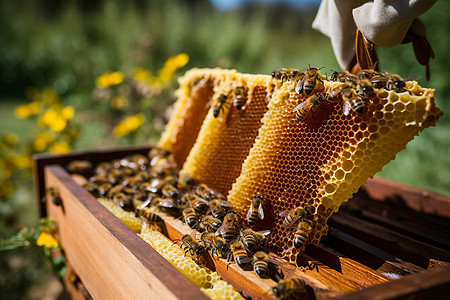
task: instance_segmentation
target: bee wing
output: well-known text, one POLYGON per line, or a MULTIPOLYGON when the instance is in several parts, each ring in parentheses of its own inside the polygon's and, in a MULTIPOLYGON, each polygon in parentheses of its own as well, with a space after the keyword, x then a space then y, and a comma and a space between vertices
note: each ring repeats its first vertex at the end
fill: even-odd
POLYGON ((141 210, 145 207, 147 207, 151 202, 152 200, 153 199, 149 198, 143 202, 135 209, 140 210, 141 210))
POLYGON ((167 208, 173 208, 174 206, 173 200, 171 199, 164 199, 159 202, 160 206, 167 208))
POLYGON ((351 110, 351 104, 347 101, 343 100, 345 101, 342 101, 342 109, 344 113, 345 116, 349 115, 349 114, 351 110))
POLYGON ((241 258, 240 261, 242 264, 246 264, 253 261, 254 259, 251 257, 243 257, 245 258, 241 258))
POLYGON ((304 101, 298 105, 293 109, 293 112, 297 112, 296 111, 308 106, 309 106, 313 105, 307 100, 304 101))
POLYGON ((270 230, 260 230, 262 231, 257 231, 257 233, 265 236, 269 235, 271 232, 270 230))
POLYGON ((252 214, 253 210, 253 204, 252 202, 246 216, 246 219, 249 220, 252 214))
POLYGON ((419 75, 412 75, 414 76, 410 76, 403 79, 406 82, 412 81, 416 81, 420 79, 422 77, 419 75))
POLYGON ((226 231, 227 233, 228 227, 228 226, 226 222, 223 222, 222 224, 215 233, 216 237, 217 236, 224 234, 226 231))
POLYGON ((260 204, 258 208, 258 215, 261 220, 264 219, 264 213, 262 205, 260 204))
POLYGON ((232 204, 230 202, 222 200, 218 200, 218 202, 221 206, 226 207, 232 207, 232 204))
POLYGON ((269 257, 265 259, 266 261, 267 262, 271 264, 278 265, 282 265, 283 263, 277 260, 270 257, 269 257))
POLYGON ((291 210, 286 210, 282 212, 278 215, 281 217, 287 217, 291 212, 291 210))

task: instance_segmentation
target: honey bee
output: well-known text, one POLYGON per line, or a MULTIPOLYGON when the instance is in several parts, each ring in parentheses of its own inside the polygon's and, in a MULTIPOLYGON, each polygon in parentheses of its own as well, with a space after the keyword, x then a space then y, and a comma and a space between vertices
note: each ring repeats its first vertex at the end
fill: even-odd
POLYGON ((167 184, 162 188, 161 192, 164 197, 166 197, 174 199, 178 198, 180 196, 180 192, 175 186, 171 184, 167 184))
POLYGON ((225 241, 222 237, 217 236, 212 232, 205 232, 201 234, 201 238, 200 238, 207 249, 210 249, 212 258, 215 254, 217 258, 218 257, 224 258, 226 257, 229 250, 228 244, 225 241))
POLYGON ((217 200, 219 199, 213 199, 215 200, 211 200, 208 204, 209 208, 207 212, 208 215, 209 211, 214 217, 219 219, 223 219, 227 212, 226 206, 227 207, 231 207, 231 203, 227 201, 217 200))
POLYGON ((392 90, 398 93, 406 91, 405 86, 406 88, 406 82, 416 80, 420 77, 418 76, 411 76, 404 79, 397 75, 386 73, 388 79, 386 83, 386 89, 391 90, 392 90))
POLYGON ((111 163, 105 162, 100 162, 95 168, 94 173, 98 175, 106 176, 112 168, 112 167, 111 163))
POLYGON ((135 212, 135 217, 144 217, 150 224, 155 223, 162 223, 163 221, 157 214, 153 213, 149 210, 144 208, 140 209, 138 207, 135 212))
POLYGON ((224 94, 220 94, 217 99, 216 103, 213 108, 213 114, 216 119, 224 108, 224 106, 227 100, 227 96, 224 94))
POLYGON ((195 211, 192 207, 188 207, 183 210, 182 213, 184 220, 184 221, 190 228, 194 229, 198 226, 198 222, 199 220, 197 215, 195 211))
POLYGON ((276 267, 274 266, 280 264, 279 262, 269 257, 268 258, 268 254, 262 251, 258 251, 253 255, 253 259, 251 263, 252 263, 254 272, 260 277, 265 277, 269 275, 273 272, 276 272, 276 267))
POLYGON ((112 185, 111 183, 107 182, 105 183, 103 183, 97 187, 99 194, 99 195, 103 197, 107 195, 108 191, 111 189, 112 185))
POLYGON ((264 213, 262 205, 264 200, 262 196, 258 195, 256 195, 253 200, 247 213, 247 220, 249 225, 251 225, 255 224, 258 218, 262 220, 263 218, 264 220, 264 213))
POLYGON ((194 190, 197 195, 203 199, 210 201, 217 198, 224 198, 222 195, 213 189, 209 187, 205 184, 200 184, 196 186, 195 186, 194 190))
POLYGON ((58 206, 61 205, 61 200, 59 192, 55 187, 50 187, 46 189, 46 196, 50 199, 52 203, 58 206))
POLYGON ((303 296, 308 293, 305 282, 302 278, 298 277, 294 277, 292 278, 284 279, 280 279, 275 287, 272 288, 274 294, 277 298, 281 300, 294 299, 299 299, 303 296))
POLYGON ((316 93, 316 95, 313 95, 298 105, 292 110, 295 114, 296 119, 300 122, 304 121, 308 116, 310 113, 314 118, 316 110, 321 106, 323 102, 331 102, 328 98, 324 97, 319 93, 316 93))
POLYGON ((363 79, 369 80, 375 76, 380 75, 380 73, 374 70, 370 69, 366 69, 359 71, 356 76, 360 80, 365 80, 363 79))
POLYGON ((114 185, 119 184, 121 180, 122 182, 123 176, 122 170, 118 169, 113 169, 107 174, 107 178, 108 182, 114 185))
POLYGON ((243 86, 239 86, 234 89, 233 105, 239 110, 244 106, 246 102, 245 89, 243 86))
POLYGON ((227 243, 229 243, 235 239, 238 234, 239 230, 238 222, 239 220, 237 215, 236 212, 228 212, 225 216, 222 224, 218 230, 216 231, 216 235, 220 235, 224 238, 227 243))
POLYGON ((285 218, 283 222, 283 223, 282 227, 287 228, 292 228, 294 227, 296 222, 300 219, 307 215, 310 215, 311 213, 308 207, 304 207, 298 206, 300 207, 297 207, 292 210, 286 210, 280 213, 279 216, 285 218))
POLYGON ((364 113, 365 111, 365 103, 364 98, 357 94, 355 90, 349 86, 345 87, 342 91, 342 107, 344 114, 344 115, 348 115, 350 112, 350 110, 352 110, 356 113, 360 115, 364 113))
POLYGON ((317 85, 323 89, 324 85, 322 78, 320 76, 319 68, 313 67, 309 67, 306 71, 305 75, 301 79, 297 81, 297 83, 295 87, 295 91, 298 95, 303 93, 307 96, 311 95, 316 88, 317 85))
POLYGON ((214 217, 210 215, 205 215, 207 216, 203 216, 200 220, 199 226, 202 230, 215 233, 221 226, 222 225, 222 221, 220 219, 214 218, 214 217))
POLYGON ((181 239, 181 244, 180 248, 182 248, 185 256, 188 253, 193 257, 197 258, 202 254, 204 250, 204 246, 203 246, 195 239, 190 235, 189 234, 185 234, 181 239))
MULTIPOLYGON (((159 211, 172 214, 177 212, 179 210, 178 209, 175 204, 173 199, 169 198, 162 198, 158 196, 154 197, 152 197, 147 199, 147 201, 150 200, 150 203, 149 203, 151 207, 156 207, 159 211)), ((148 202, 143 202, 142 206, 143 205, 148 202)))
POLYGON ((358 82, 358 77, 354 75, 347 71, 339 71, 341 72, 334 71, 330 78, 332 80, 330 81, 346 83, 352 85, 350 86, 356 87, 356 86, 358 82))
MULTIPOLYGON (((145 184, 145 190, 152 193, 156 193, 162 195, 162 189, 167 185, 172 185, 172 186, 176 185, 176 181, 175 177, 171 176, 167 176, 163 178, 155 178, 150 181, 150 185, 145 184)), ((166 192, 168 193, 170 188, 168 188, 166 192)))
POLYGON ((149 163, 149 159, 145 156, 141 154, 134 154, 130 156, 129 157, 129 161, 135 163, 139 165, 141 170, 146 170, 149 163))
POLYGON ((83 188, 89 192, 94 196, 97 198, 99 198, 101 196, 99 191, 98 189, 98 185, 94 183, 90 182, 88 182, 83 185, 83 188))
POLYGON ((93 166, 91 162, 84 160, 73 160, 75 161, 71 161, 67 166, 67 170, 71 173, 75 173, 84 175, 88 174, 92 172, 93 166))
POLYGON ((378 73, 376 74, 374 74, 369 80, 373 87, 377 89, 385 88, 388 80, 387 76, 384 75, 386 74, 378 73))
POLYGON ((230 265, 230 262, 231 264, 233 260, 238 264, 238 266, 245 270, 247 266, 252 260, 252 258, 248 257, 247 253, 241 241, 236 240, 229 244, 230 251, 228 254, 227 259, 230 265))
POLYGON ((181 198, 182 200, 187 202, 192 207, 193 207, 196 212, 200 215, 204 215, 208 209, 209 208, 208 203, 207 201, 201 198, 195 194, 193 193, 185 193, 181 198))
POLYGON ((283 83, 289 80, 294 80, 298 78, 300 76, 304 75, 303 72, 297 71, 299 70, 282 68, 278 68, 272 72, 272 78, 274 78, 281 81, 283 83))
POLYGON ((298 249, 304 246, 306 243, 312 230, 312 225, 311 221, 307 220, 301 220, 298 225, 297 229, 294 234, 293 243, 295 248, 298 249))
POLYGON ((179 175, 177 185, 178 188, 183 191, 187 191, 191 190, 191 189, 194 184, 194 179, 190 176, 186 174, 181 174, 183 175, 179 175))
MULTIPOLYGON (((154 147, 149 151, 148 156, 151 161, 153 157, 167 157, 172 153, 167 148, 161 147, 154 147)), ((153 166, 151 163, 149 164, 152 166, 153 166)))
POLYGON ((374 92, 373 87, 369 80, 365 79, 361 79, 358 84, 357 87, 357 91, 356 89, 357 94, 361 96, 362 97, 367 97, 371 95, 374 92))
POLYGON ((109 182, 108 181, 108 178, 104 175, 96 174, 96 175, 89 177, 89 182, 90 182, 94 183, 98 185, 109 182))
POLYGON ((240 231, 240 236, 239 238, 242 242, 246 250, 251 253, 255 250, 257 251, 263 249, 267 246, 267 240, 266 235, 270 234, 270 230, 256 231, 253 230, 249 228, 242 228, 240 231))
POLYGON ((117 203, 120 207, 126 211, 130 212, 135 210, 133 199, 130 197, 121 192, 116 194, 113 197, 113 201, 117 203))

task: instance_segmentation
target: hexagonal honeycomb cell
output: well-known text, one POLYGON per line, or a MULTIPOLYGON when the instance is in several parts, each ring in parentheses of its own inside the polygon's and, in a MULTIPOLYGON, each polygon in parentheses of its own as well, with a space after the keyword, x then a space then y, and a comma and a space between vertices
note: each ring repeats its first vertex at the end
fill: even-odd
MULTIPOLYGON (((272 231, 269 244, 276 253, 289 256, 291 262, 295 262, 296 254, 304 248, 292 249, 293 230, 282 227, 283 219, 279 213, 301 206, 310 208, 311 214, 308 218, 313 226, 307 242, 316 244, 327 231, 327 219, 363 184, 386 164, 425 128, 434 125, 442 114, 435 104, 433 90, 420 87, 416 82, 406 82, 405 88, 399 92, 382 88, 375 88, 373 93, 363 97, 364 112, 348 109, 341 92, 347 83, 329 81, 319 73, 320 81, 316 80, 313 90, 308 93, 296 90, 299 79, 289 78, 280 80, 271 76, 242 74, 225 70, 222 75, 219 70, 197 69, 190 80, 187 74, 183 80, 188 85, 199 77, 206 78, 211 82, 213 91, 212 102, 195 142, 180 173, 188 175, 227 195, 237 211, 244 219, 255 195, 263 195, 265 218, 256 223, 255 229, 268 229, 272 231), (248 90, 248 97, 255 100, 247 103, 245 109, 239 111, 234 108, 229 96, 238 85, 248 90), (313 96, 319 105, 302 106, 307 116, 301 120, 296 115, 300 104, 311 101, 313 96), (214 106, 218 104, 222 94, 227 97, 218 115, 214 117, 214 106), (240 121, 249 118, 249 124, 240 121)), ((188 121, 177 119, 182 113, 178 113, 170 123, 182 124, 188 121)), ((173 128, 169 126, 164 136, 168 136, 173 128)), ((177 104, 176 111, 183 111, 183 107, 177 104)))

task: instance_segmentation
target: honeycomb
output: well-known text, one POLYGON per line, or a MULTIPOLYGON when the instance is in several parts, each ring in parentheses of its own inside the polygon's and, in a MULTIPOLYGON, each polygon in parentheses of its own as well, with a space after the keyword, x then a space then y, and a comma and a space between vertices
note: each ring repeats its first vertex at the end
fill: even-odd
POLYGON ((108 210, 119 219, 128 227, 134 231, 134 232, 139 233, 141 230, 142 223, 140 218, 136 218, 134 212, 128 212, 124 210, 118 205, 116 203, 105 198, 97 198, 98 202, 100 203, 108 210))
POLYGON ((232 71, 210 70, 207 74, 196 69, 192 69, 185 74, 185 76, 178 79, 180 87, 175 93, 177 98, 172 115, 157 145, 159 147, 169 149, 174 156, 178 166, 182 166, 195 142, 204 119, 208 111, 214 92, 213 87, 226 78, 236 73, 236 71, 232 71))
MULTIPOLYGON (((225 195, 230 189, 232 184, 240 173, 240 168, 254 142, 261 124, 261 119, 266 111, 270 94, 265 87, 269 84, 270 77, 262 75, 257 76, 253 75, 233 73, 228 72, 214 81, 214 92, 212 106, 204 121, 199 133, 202 138, 195 143, 180 172, 180 176, 189 175, 197 181, 208 185, 212 184, 216 190, 225 195), (235 90, 240 87, 246 87, 243 98, 245 103, 241 109, 237 109, 233 102, 235 98, 235 90), (218 114, 214 117, 214 107, 217 100, 222 94, 227 98, 218 114)), ((210 76, 209 72, 205 72, 210 76)))
POLYGON ((164 236, 161 232, 156 229, 156 226, 147 226, 141 229, 142 223, 140 218, 135 217, 134 212, 127 212, 120 207, 117 203, 104 198, 97 198, 101 204, 135 232, 145 241, 170 263, 175 267, 204 293, 212 299, 244 299, 231 285, 219 278, 218 274, 198 265, 192 258, 185 256, 183 251, 170 240, 164 236))
MULTIPOLYGON (((195 71, 191 80, 188 73, 183 79, 184 84, 189 84, 203 73, 213 84, 213 101, 222 94, 227 95, 236 87, 236 80, 240 80, 239 84, 247 84, 249 98, 256 100, 246 104, 245 109, 238 111, 233 108, 228 97, 220 114, 214 118, 214 102, 205 118, 197 138, 180 173, 189 175, 226 195, 243 220, 255 195, 263 195, 265 218, 256 222, 255 229, 270 229, 269 243, 275 253, 287 256, 291 262, 295 262, 297 253, 304 249, 292 249, 293 230, 282 227, 283 219, 279 213, 301 206, 310 208, 311 213, 310 220, 313 226, 307 243, 318 244, 320 239, 327 231, 327 220, 366 180, 374 175, 425 128, 434 125, 442 114, 435 104, 433 90, 420 87, 415 81, 407 82, 404 91, 396 92, 392 89, 376 88, 365 102, 365 111, 361 114, 352 111, 345 113, 342 107, 343 101, 325 101, 301 123, 295 116, 294 108, 308 99, 304 94, 296 92, 296 80, 278 80, 269 76, 257 75, 242 75, 234 72, 204 69, 195 71), (245 117, 249 117, 249 123, 240 122, 245 117), (253 111, 255 117, 247 116, 253 111), (263 116, 261 120, 256 116, 263 116)), ((323 85, 315 85, 313 94, 331 95, 345 83, 329 81, 322 74, 323 85)), ((184 124, 186 119, 178 119, 179 113, 170 123, 184 124)), ((173 128, 169 125, 164 136, 168 136, 173 128)), ((183 111, 183 107, 177 103, 176 111, 183 111)))

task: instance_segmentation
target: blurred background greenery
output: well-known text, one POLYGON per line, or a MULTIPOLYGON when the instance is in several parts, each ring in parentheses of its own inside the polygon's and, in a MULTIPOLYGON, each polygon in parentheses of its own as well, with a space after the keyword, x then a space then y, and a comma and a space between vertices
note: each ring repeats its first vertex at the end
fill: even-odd
MULTIPOLYGON (((320 2, 311 0, 293 6, 283 1, 258 2, 253 0, 229 10, 220 10, 207 0, 137 0, 131 1, 109 0, 44 0, 0 1, 0 239, 5 239, 18 232, 21 226, 35 226, 38 221, 36 201, 33 197, 30 158, 32 153, 47 152, 59 153, 76 150, 112 147, 118 145, 151 143, 156 141, 167 119, 166 110, 174 101, 173 91, 176 87, 176 77, 191 67, 211 67, 234 68, 242 72, 270 74, 277 67, 304 69, 309 65, 321 67, 329 74, 339 69, 328 38, 310 28, 320 2)), ((450 121, 448 115, 450 108, 450 58, 447 53, 450 46, 447 30, 450 26, 449 1, 439 1, 421 18, 427 26, 430 41, 435 51, 436 59, 431 61, 431 81, 425 82, 424 69, 415 60, 411 44, 398 46, 392 49, 379 49, 381 69, 404 76, 421 75, 420 85, 435 88, 437 105, 446 113, 434 128, 427 129, 398 154, 396 159, 384 168, 380 175, 401 182, 450 195, 450 121)), ((25 249, 0 251, 0 289, 2 297, 13 299, 43 297, 34 287, 49 284, 50 265, 43 260, 36 246, 25 249)))

